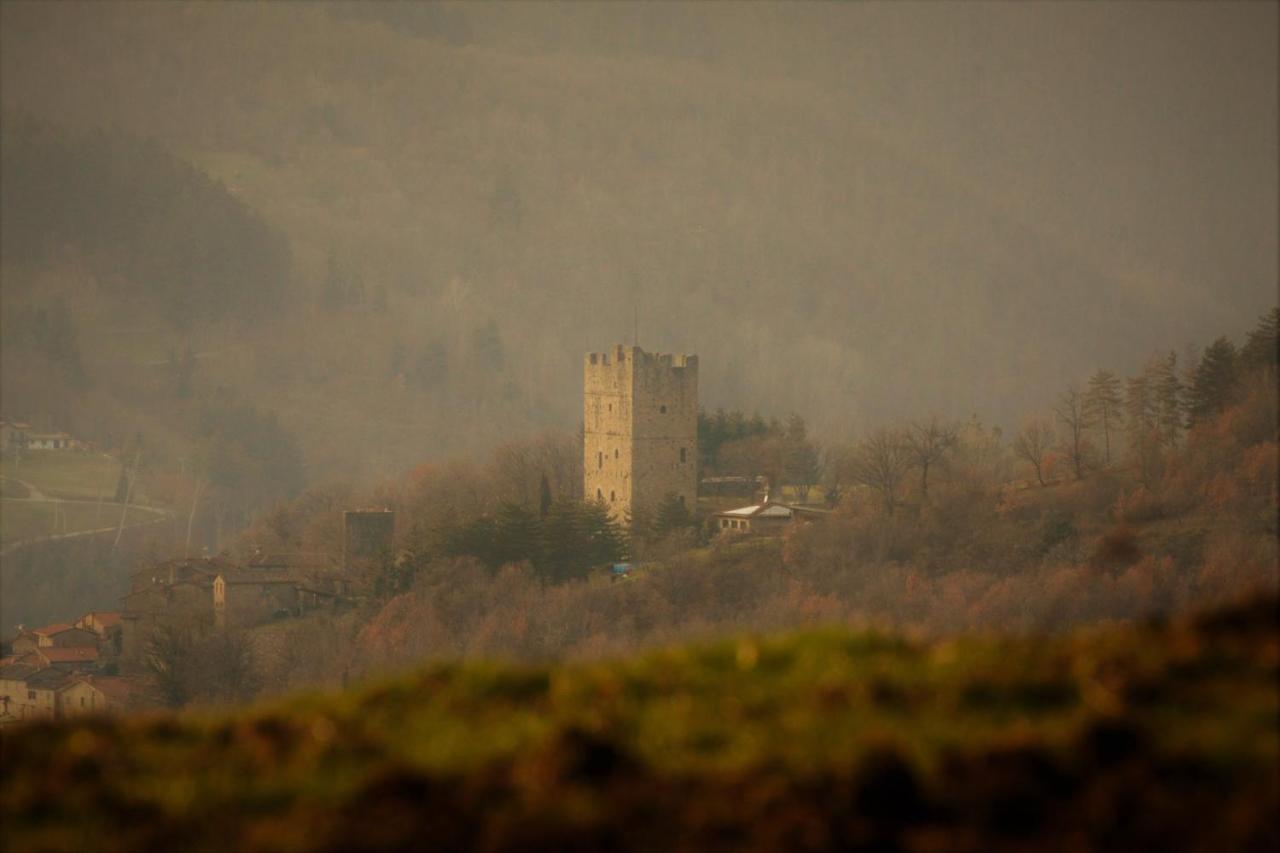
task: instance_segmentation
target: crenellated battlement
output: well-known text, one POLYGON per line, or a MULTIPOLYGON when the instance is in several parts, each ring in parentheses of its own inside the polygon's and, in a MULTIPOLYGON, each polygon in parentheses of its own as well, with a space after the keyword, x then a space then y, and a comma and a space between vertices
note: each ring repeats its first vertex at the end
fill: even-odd
POLYGON ((630 365, 652 366, 657 365, 677 370, 683 370, 690 367, 696 369, 698 364, 698 356, 692 355, 665 353, 649 353, 636 346, 615 345, 610 352, 594 352, 586 354, 586 365, 598 367, 619 367, 630 365))

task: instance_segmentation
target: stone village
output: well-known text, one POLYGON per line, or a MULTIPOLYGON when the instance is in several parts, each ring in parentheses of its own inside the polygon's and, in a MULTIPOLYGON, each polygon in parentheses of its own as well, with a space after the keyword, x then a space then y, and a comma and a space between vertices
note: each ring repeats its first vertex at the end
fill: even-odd
MULTIPOLYGON (((149 704, 144 662, 150 636, 160 625, 186 623, 214 629, 251 628, 276 620, 352 607, 368 595, 366 566, 392 553, 395 513, 382 508, 344 511, 341 554, 258 554, 239 562, 224 556, 169 559, 134 570, 118 611, 87 613, 74 622, 19 630, 0 659, 0 725, 36 719, 53 719, 92 713, 121 713, 149 704)), ((585 356, 583 386, 583 496, 604 504, 620 522, 653 509, 671 496, 691 510, 697 506, 699 491, 756 493, 754 503, 705 514, 710 530, 718 536, 775 535, 794 522, 818 519, 827 511, 770 500, 764 478, 725 478, 701 484, 698 475, 698 356, 649 353, 637 346, 620 346, 585 356)))

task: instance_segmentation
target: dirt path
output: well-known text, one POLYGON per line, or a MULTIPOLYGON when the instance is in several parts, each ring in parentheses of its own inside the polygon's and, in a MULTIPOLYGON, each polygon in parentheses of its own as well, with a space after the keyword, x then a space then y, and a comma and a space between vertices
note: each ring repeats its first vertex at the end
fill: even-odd
POLYGON ((18 484, 27 490, 27 496, 22 498, 5 496, 5 500, 21 500, 40 501, 59 500, 50 498, 30 483, 14 477, 0 476, 0 481, 8 481, 18 484))

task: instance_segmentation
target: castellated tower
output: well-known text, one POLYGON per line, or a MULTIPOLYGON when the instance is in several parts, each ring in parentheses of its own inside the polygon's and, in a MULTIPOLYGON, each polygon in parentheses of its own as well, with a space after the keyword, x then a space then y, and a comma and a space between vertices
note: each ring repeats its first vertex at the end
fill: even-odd
POLYGON ((666 494, 673 493, 692 512, 697 496, 697 355, 646 354, 641 348, 617 345, 609 353, 588 353, 584 367, 584 498, 602 500, 616 519, 626 521, 632 515, 653 512, 666 494))

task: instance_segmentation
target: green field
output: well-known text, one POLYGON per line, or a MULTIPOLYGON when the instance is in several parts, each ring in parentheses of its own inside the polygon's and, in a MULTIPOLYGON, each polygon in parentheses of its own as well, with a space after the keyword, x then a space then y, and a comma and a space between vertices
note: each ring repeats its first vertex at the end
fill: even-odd
POLYGON ((6 772, 0 779, 0 841, 6 849, 304 849, 925 850, 1266 849, 1280 831, 1276 672, 1280 657, 1275 598, 1263 598, 1188 621, 1036 639, 972 639, 927 645, 879 634, 830 631, 767 639, 743 638, 606 663, 535 667, 488 664, 444 665, 344 694, 304 696, 245 711, 92 721, 3 731, 6 772))
POLYGON ((0 455, 0 475, 28 483, 49 497, 92 500, 104 499, 111 500, 115 495, 122 464, 114 457, 101 453, 69 451, 26 451, 19 456, 7 451, 0 455))
MULTIPOLYGON (((106 503, 100 506, 94 503, 10 500, 0 500, 0 545, 58 534, 112 527, 120 523, 121 505, 106 503)), ((134 525, 156 518, 155 513, 136 507, 130 507, 126 521, 126 525, 134 525)))

